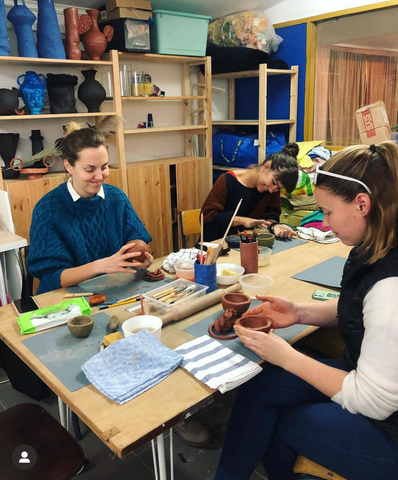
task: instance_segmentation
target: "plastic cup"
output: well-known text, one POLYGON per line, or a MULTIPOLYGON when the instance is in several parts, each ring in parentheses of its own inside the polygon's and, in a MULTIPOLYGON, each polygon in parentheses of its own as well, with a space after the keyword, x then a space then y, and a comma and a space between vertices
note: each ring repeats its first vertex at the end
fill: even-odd
POLYGON ((195 282, 209 287, 206 293, 209 293, 217 289, 217 267, 216 263, 208 265, 201 265, 196 261, 194 265, 195 277, 195 282))
POLYGON ((272 249, 265 247, 259 246, 258 249, 258 266, 261 267, 269 265, 272 252, 272 249))
POLYGON ((125 338, 139 332, 140 331, 146 329, 159 340, 161 340, 161 329, 163 324, 162 320, 158 317, 151 315, 137 315, 126 320, 122 325, 122 330, 125 338))
POLYGON ((176 274, 176 278, 182 278, 193 282, 195 277, 194 268, 194 260, 183 260, 175 263, 174 267, 176 274))

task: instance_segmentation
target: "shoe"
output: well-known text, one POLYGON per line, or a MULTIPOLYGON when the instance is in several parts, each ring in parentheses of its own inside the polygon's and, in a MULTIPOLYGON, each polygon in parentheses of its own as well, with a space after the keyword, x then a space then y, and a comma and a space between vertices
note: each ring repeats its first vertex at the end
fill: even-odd
POLYGON ((173 429, 176 434, 178 434, 187 445, 195 447, 202 447, 209 443, 212 437, 210 431, 202 424, 198 420, 192 419, 186 419, 176 425, 173 429))

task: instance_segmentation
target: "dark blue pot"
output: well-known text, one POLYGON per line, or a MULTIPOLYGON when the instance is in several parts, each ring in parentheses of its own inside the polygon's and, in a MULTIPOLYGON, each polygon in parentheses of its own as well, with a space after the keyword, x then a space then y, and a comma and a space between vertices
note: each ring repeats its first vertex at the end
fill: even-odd
POLYGON ((56 12, 54 6, 53 0, 38 0, 38 14, 37 37, 37 49, 40 58, 47 58, 66 59, 66 56, 58 23, 56 12))
POLYGON ((7 15, 7 19, 13 24, 17 38, 18 54, 22 57, 28 57, 37 58, 38 56, 34 37, 32 29, 32 25, 36 21, 36 17, 26 6, 24 0, 22 0, 23 5, 18 5, 18 0, 14 0, 14 7, 11 8, 7 15))
POLYGON ((8 56, 10 53, 10 47, 8 38, 7 33, 6 18, 5 11, 5 7, 4 0, 0 0, 0 56, 8 56))

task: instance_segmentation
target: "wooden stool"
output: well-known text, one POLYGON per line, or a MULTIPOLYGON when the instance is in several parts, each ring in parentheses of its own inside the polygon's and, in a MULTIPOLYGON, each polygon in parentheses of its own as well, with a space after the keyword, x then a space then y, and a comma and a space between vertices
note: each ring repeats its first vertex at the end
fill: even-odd
POLYGON ((84 464, 84 453, 77 441, 67 432, 55 418, 38 405, 26 403, 18 405, 0 413, 0 454, 1 476, 8 480, 29 480, 33 479, 48 480, 69 480, 81 470, 84 464))
POLYGON ((303 456, 299 455, 296 461, 293 469, 295 473, 303 474, 300 476, 300 480, 316 480, 320 479, 331 480, 347 480, 336 473, 327 469, 303 456))

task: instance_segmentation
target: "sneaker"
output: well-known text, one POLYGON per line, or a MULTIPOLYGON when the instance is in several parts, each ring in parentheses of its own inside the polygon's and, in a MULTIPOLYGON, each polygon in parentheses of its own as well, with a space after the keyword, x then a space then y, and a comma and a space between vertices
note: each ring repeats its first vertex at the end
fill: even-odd
POLYGON ((210 431, 202 424, 198 420, 192 419, 186 419, 179 423, 173 427, 174 432, 179 435, 186 444, 190 446, 197 447, 202 447, 209 443, 212 437, 210 431))

